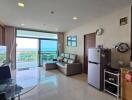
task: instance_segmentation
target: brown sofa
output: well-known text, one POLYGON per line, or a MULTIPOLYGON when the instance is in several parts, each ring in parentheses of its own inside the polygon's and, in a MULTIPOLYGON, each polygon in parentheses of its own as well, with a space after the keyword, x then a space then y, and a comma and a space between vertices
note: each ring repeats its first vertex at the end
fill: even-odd
POLYGON ((58 69, 66 75, 68 76, 69 75, 73 75, 82 73, 82 64, 78 62, 77 61, 77 55, 68 53, 64 53, 60 54, 60 58, 61 57, 64 59, 61 61, 58 60, 56 63, 56 64, 58 67, 58 69))

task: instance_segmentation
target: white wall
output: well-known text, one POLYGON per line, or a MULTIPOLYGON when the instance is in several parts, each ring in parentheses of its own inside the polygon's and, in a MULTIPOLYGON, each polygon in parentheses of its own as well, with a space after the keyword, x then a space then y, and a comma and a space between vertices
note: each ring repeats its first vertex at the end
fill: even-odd
MULTIPOLYGON (((85 25, 81 26, 66 33, 65 34, 65 52, 69 53, 73 53, 79 55, 79 59, 83 62, 84 46, 84 35, 86 34, 95 32, 97 28, 98 29, 100 27, 104 29, 104 34, 101 36, 96 36, 96 45, 102 45, 106 48, 113 48, 114 45, 115 44, 119 42, 128 42, 126 43, 130 44, 130 11, 130 6, 128 6, 116 11, 114 11, 108 15, 100 18, 98 18, 93 21, 89 22, 85 25), (77 35, 77 47, 68 47, 67 44, 67 36, 69 36, 70 35, 77 35), (123 17, 128 17, 128 24, 126 25, 120 26, 119 21, 120 23, 120 18, 122 18, 123 17)), ((130 62, 129 61, 130 56, 130 52, 124 54, 118 53, 113 49, 112 50, 112 63, 117 63, 118 60, 121 60, 125 62, 126 63, 130 62)))
POLYGON ((4 26, 4 24, 0 19, 0 25, 3 26, 4 26))

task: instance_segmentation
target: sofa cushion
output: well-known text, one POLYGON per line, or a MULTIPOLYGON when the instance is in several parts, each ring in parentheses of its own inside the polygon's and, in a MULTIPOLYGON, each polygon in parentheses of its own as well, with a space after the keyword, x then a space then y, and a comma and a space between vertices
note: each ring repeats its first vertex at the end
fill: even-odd
POLYGON ((65 58, 62 60, 66 63, 69 61, 67 60, 69 59, 65 58))
POLYGON ((74 59, 76 59, 76 55, 74 54, 70 54, 70 59, 76 60, 74 59))
POLYGON ((68 64, 73 64, 74 62, 74 60, 70 59, 68 59, 68 64))
POLYGON ((65 58, 69 58, 70 56, 70 54, 66 53, 65 54, 65 58))
POLYGON ((63 53, 61 53, 60 56, 63 57, 66 55, 63 53))
POLYGON ((67 64, 63 62, 57 62, 56 65, 62 68, 66 68, 66 66, 67 64))
POLYGON ((62 62, 64 58, 63 56, 59 56, 57 59, 57 61, 58 61, 62 62))

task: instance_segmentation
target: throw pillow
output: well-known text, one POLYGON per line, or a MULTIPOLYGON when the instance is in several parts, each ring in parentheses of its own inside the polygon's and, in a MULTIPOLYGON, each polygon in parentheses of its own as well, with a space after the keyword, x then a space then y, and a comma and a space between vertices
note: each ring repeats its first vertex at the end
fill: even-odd
POLYGON ((63 57, 61 56, 60 55, 57 59, 57 61, 63 62, 61 61, 63 61, 63 57))

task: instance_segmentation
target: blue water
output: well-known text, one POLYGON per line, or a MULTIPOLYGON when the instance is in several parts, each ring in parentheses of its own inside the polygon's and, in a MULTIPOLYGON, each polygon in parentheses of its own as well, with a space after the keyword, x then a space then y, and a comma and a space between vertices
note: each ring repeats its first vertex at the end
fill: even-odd
POLYGON ((41 49, 39 50, 44 51, 57 51, 57 41, 45 40, 41 40, 41 46, 40 44, 41 49))
MULTIPOLYGON (((16 51, 38 51, 38 49, 30 48, 17 48, 16 51)), ((44 52, 53 51, 57 51, 57 48, 43 48, 45 49, 41 49, 41 51, 46 51, 44 52)), ((2 54, 3 54, 3 53, 2 52, 2 54)))

